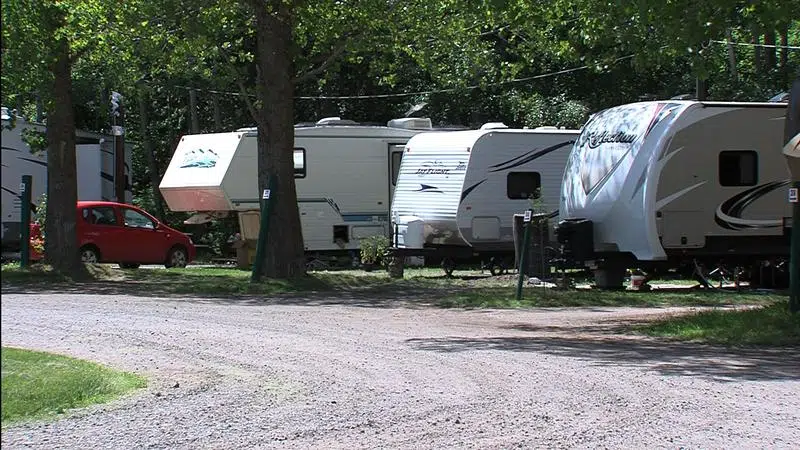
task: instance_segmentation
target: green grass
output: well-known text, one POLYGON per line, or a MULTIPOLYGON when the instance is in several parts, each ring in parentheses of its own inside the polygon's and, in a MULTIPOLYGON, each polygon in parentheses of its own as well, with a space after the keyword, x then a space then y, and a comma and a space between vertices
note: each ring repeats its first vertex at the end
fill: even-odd
POLYGON ((109 401, 137 388, 146 386, 145 380, 133 374, 112 370, 93 363, 63 356, 14 348, 4 347, 0 350, 2 362, 2 425, 19 421, 51 417, 71 409, 109 401))
POLYGON ((644 325, 634 327, 634 331, 648 335, 683 340, 737 346, 753 345, 764 346, 800 346, 800 314, 790 314, 786 301, 775 303, 761 308, 732 310, 714 310, 704 311, 689 315, 668 318, 644 325))
POLYGON ((438 303, 441 307, 479 308, 565 307, 614 306, 648 306, 653 307, 676 306, 714 306, 734 304, 764 305, 787 297, 779 295, 773 295, 726 292, 709 292, 685 289, 680 291, 672 290, 663 292, 653 291, 649 292, 629 291, 606 291, 582 289, 569 290, 546 289, 538 287, 524 287, 521 301, 515 298, 515 287, 481 287, 450 294, 438 303))

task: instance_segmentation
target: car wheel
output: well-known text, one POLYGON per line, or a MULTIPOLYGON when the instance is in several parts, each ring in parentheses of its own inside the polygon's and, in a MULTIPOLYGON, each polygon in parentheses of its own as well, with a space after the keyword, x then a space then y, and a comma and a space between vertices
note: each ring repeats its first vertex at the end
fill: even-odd
POLYGON ((120 268, 125 269, 136 269, 140 267, 140 264, 136 263, 119 263, 120 268))
POLYGON ((166 268, 184 268, 188 263, 188 258, 186 250, 182 247, 175 247, 170 250, 165 264, 166 268))
POLYGON ((100 262, 100 256, 99 252, 95 247, 91 246, 84 246, 80 250, 81 261, 86 264, 96 264, 100 262))

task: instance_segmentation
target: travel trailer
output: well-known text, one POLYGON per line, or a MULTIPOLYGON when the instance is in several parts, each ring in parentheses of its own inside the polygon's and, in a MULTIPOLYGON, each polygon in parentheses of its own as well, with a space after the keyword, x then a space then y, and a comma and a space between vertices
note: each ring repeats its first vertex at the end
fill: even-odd
MULTIPOLYGON (((545 127, 534 129, 510 129, 501 124, 486 124, 478 130, 455 131, 446 134, 424 133, 415 136, 406 144, 392 204, 391 215, 395 233, 394 246, 399 249, 437 249, 439 254, 497 254, 514 261, 513 216, 531 209, 556 217, 563 173, 570 150, 580 131, 545 127)), ((435 254, 434 250, 418 254, 435 254)), ((402 251, 404 255, 414 251, 402 251)))
MULTIPOLYGON (((22 117, 12 117, 8 109, 3 106, 2 113, 2 246, 4 251, 17 251, 20 246, 20 192, 21 176, 32 175, 32 199, 35 205, 47 187, 47 151, 33 153, 23 137, 24 132, 45 133, 45 125, 25 121, 22 117)), ((115 200, 114 169, 115 160, 112 136, 80 131, 76 131, 77 145, 76 151, 78 200, 115 200)), ((131 150, 127 144, 125 169, 126 177, 130 178, 131 150)), ((126 202, 130 202, 132 198, 129 181, 127 181, 126 202)))
MULTIPOLYGON (((389 236, 389 208, 405 144, 415 134, 432 130, 430 119, 416 118, 394 119, 385 126, 365 125, 337 118, 328 118, 312 124, 295 125, 294 156, 296 185, 304 245, 307 252, 353 251, 359 249, 359 240, 368 236, 381 235, 389 236)), ((237 210, 242 240, 257 241, 260 217, 257 166, 257 131, 252 127, 233 132, 183 136, 160 184, 161 192, 171 210, 204 213, 207 217, 237 210)))
POLYGON ((790 203, 786 200, 790 174, 781 152, 787 104, 680 101, 657 101, 623 105, 596 113, 585 126, 572 150, 564 174, 559 211, 558 240, 563 244, 564 256, 574 264, 594 269, 597 287, 620 287, 626 270, 630 268, 674 268, 685 264, 711 266, 753 267, 758 273, 763 265, 780 270, 789 250, 790 203))

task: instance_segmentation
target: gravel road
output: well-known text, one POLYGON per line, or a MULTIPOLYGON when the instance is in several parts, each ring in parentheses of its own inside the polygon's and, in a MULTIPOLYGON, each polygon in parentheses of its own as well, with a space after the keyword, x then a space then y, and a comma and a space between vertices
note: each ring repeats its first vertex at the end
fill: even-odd
POLYGON ((800 431, 800 350, 727 350, 697 345, 668 343, 617 334, 620 324, 674 311, 667 309, 604 308, 512 310, 442 310, 409 301, 366 301, 356 298, 283 299, 279 300, 237 299, 158 298, 113 295, 16 293, 4 290, 2 297, 2 345, 41 349, 88 359, 148 376, 148 388, 110 404, 76 411, 56 422, 19 425, 2 430, 2 448, 15 448, 415 448, 797 448, 800 431))

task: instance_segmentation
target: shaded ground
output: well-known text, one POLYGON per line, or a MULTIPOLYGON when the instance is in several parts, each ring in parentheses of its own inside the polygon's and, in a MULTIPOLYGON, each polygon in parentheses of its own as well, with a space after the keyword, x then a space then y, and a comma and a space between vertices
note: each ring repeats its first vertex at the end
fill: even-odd
POLYGON ((90 359, 151 377, 148 392, 108 406, 79 412, 52 424, 31 424, 3 430, 3 448, 147 447, 162 448, 508 448, 520 446, 527 448, 789 448, 800 431, 800 349, 740 350, 674 343, 617 334, 621 326, 686 309, 670 308, 545 308, 526 310, 472 310, 424 308, 435 299, 384 302, 378 307, 363 308, 363 299, 347 296, 313 300, 262 299, 236 300, 67 294, 14 294, 4 289, 2 299, 2 344, 44 349, 90 359))

